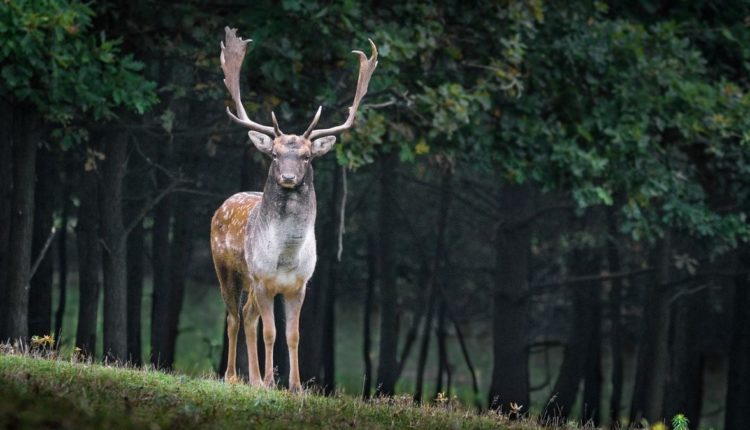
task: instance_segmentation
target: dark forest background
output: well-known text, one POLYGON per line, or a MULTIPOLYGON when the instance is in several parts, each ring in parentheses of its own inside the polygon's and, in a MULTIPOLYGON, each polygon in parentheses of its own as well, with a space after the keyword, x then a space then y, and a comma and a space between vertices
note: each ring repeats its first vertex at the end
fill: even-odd
MULTIPOLYGON (((58 347, 94 357, 193 373, 222 372, 225 318, 208 246, 209 218, 225 198, 240 190, 261 190, 269 166, 241 128, 228 120, 225 109, 232 102, 222 82, 218 48, 227 24, 254 41, 242 68, 242 94, 249 117, 267 124, 273 109, 285 130, 302 132, 319 104, 324 108, 322 127, 341 122, 352 99, 358 66, 351 49, 368 50, 368 37, 380 47, 380 63, 353 129, 339 137, 334 153, 316 161, 318 263, 303 310, 300 355, 302 379, 327 392, 342 388, 354 395, 407 393, 419 402, 458 396, 468 404, 603 424, 652 422, 684 413, 693 427, 744 428, 750 399, 750 293, 748 287, 750 147, 750 3, 743 1, 544 2, 540 0, 398 2, 378 1, 190 1, 177 4, 146 1, 11 0, 0 5, 0 339, 23 339, 54 334, 58 347)), ((286 376, 284 353, 277 353, 280 383, 286 376)))

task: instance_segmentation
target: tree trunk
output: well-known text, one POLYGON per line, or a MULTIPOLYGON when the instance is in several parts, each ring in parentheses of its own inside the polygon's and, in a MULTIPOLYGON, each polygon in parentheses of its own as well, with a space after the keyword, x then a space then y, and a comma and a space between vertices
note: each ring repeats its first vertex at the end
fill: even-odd
POLYGON ((429 352, 429 346, 431 337, 435 303, 437 295, 430 287, 428 295, 427 314, 425 319, 417 365, 417 370, 414 395, 413 394, 414 402, 421 403, 423 399, 424 383, 424 375, 429 352))
POLYGON ((438 348, 438 365, 436 379, 436 386, 433 398, 438 398, 439 395, 443 394, 447 391, 450 398, 450 374, 451 376, 450 363, 447 354, 446 335, 446 304, 444 298, 440 297, 438 308, 436 334, 436 340, 438 348), (446 377, 446 385, 444 392, 443 379, 444 374, 446 377))
MULTIPOLYGON (((552 423, 565 423, 572 412, 578 393, 581 380, 586 379, 584 393, 583 412, 581 416, 586 423, 589 419, 598 420, 601 369, 600 358, 599 311, 595 308, 600 305, 598 298, 600 289, 597 282, 593 281, 570 286, 571 304, 571 327, 559 373, 544 414, 545 419, 552 423)), ((575 276, 589 276, 599 268, 592 250, 578 249, 573 252, 571 260, 571 273, 575 276)))
POLYGON ((145 258, 145 231, 142 221, 137 223, 128 236, 127 245, 127 297, 128 319, 127 323, 128 339, 128 357, 130 362, 134 365, 140 367, 142 364, 142 354, 141 317, 145 258))
MULTIPOLYGON (((750 311, 750 276, 745 273, 734 276, 734 304, 732 326, 731 348, 729 352, 729 360, 726 397, 725 429, 737 429, 744 428, 750 420, 750 410, 747 405, 750 404, 750 361, 750 311)), ((738 253, 737 267, 738 271, 745 271, 747 262, 750 258, 750 251, 745 244, 738 253)))
MULTIPOLYGON (((164 364, 168 327, 167 319, 170 293, 170 236, 172 209, 172 198, 168 194, 154 207, 154 220, 152 230, 152 266, 153 280, 151 326, 151 351, 150 362, 157 368, 162 368, 164 364)), ((173 154, 173 142, 166 140, 157 144, 157 159, 159 164, 167 169, 171 169, 173 154)), ((157 169, 156 174, 157 193, 170 186, 170 178, 163 172, 157 169)), ((244 343, 238 341, 238 345, 244 343)))
MULTIPOLYGON (((147 174, 150 167, 146 165, 142 156, 134 155, 129 160, 128 173, 126 178, 127 202, 125 207, 126 215, 126 226, 136 222, 128 234, 126 255, 127 263, 127 301, 128 317, 127 321, 128 359, 132 365, 140 367, 142 363, 142 307, 146 249, 144 219, 136 220, 142 210, 147 203, 145 196, 148 191, 147 174)), ((147 143, 159 144, 154 141, 147 143)), ((135 149, 133 144, 130 149, 135 149)))
POLYGON ((318 252, 319 259, 315 274, 309 285, 301 315, 300 370, 303 381, 314 379, 316 385, 320 387, 329 395, 335 387, 335 313, 336 281, 338 274, 337 249, 338 238, 337 233, 340 220, 340 209, 342 189, 341 184, 341 170, 336 161, 332 160, 332 170, 331 193, 324 208, 327 216, 319 231, 318 252))
POLYGON ((96 353, 96 334, 97 318, 101 285, 100 276, 102 260, 101 243, 99 239, 99 224, 100 219, 98 203, 99 193, 98 174, 96 170, 82 172, 80 176, 79 197, 80 204, 77 217, 76 238, 78 254, 79 296, 78 324, 76 334, 76 347, 80 348, 85 355, 92 356, 96 353))
POLYGON ((669 275, 672 251, 671 246, 670 233, 666 232, 659 245, 656 265, 658 272, 656 285, 648 289, 645 299, 644 314, 636 368, 636 375, 631 406, 631 422, 638 423, 644 417, 650 422, 656 422, 663 418, 662 410, 664 399, 664 389, 668 363, 668 350, 669 308, 667 302, 669 275))
POLYGON ((363 317, 363 353, 365 373, 364 376, 362 398, 366 399, 370 398, 371 393, 372 377, 371 340, 371 325, 372 305, 376 279, 376 273, 377 257, 374 242, 372 235, 368 233, 367 239, 368 249, 367 258, 368 270, 363 317))
POLYGON ((102 164, 100 201, 101 229, 105 251, 103 255, 103 281, 104 289, 103 322, 103 342, 105 359, 126 362, 128 358, 127 350, 127 242, 123 219, 122 189, 127 160, 127 134, 123 132, 116 132, 105 137, 104 152, 106 158, 102 164))
POLYGON ((37 147, 40 137, 41 119, 32 108, 26 107, 22 109, 17 109, 16 113, 22 112, 14 119, 13 130, 14 134, 13 151, 13 186, 11 206, 11 226, 9 234, 9 251, 7 280, 3 315, 4 321, 3 325, 4 333, 0 334, 0 339, 15 339, 26 341, 28 337, 29 279, 31 263, 31 250, 33 230, 35 170, 37 147))
POLYGON ((281 295, 277 295, 274 300, 274 313, 275 325, 278 334, 275 340, 274 347, 274 368, 277 375, 276 381, 281 386, 288 387, 289 365, 288 351, 287 346, 285 332, 286 334, 286 323, 284 315, 284 300, 281 295))
POLYGON ((335 388, 335 320, 336 284, 339 266, 337 258, 338 250, 338 232, 341 221, 342 185, 343 174, 337 162, 333 162, 332 188, 329 203, 330 217, 331 221, 327 229, 326 243, 328 266, 325 274, 327 281, 325 298, 323 309, 321 357, 323 376, 322 382, 326 394, 332 394, 335 388))
MULTIPOLYGON (((13 110, 11 105, 0 99, 0 311, 4 311, 5 307, 4 303, 6 299, 6 286, 8 279, 9 238, 11 225, 11 205, 13 172, 12 167, 13 151, 12 153, 13 110)), ((5 333, 4 326, 4 318, 0 317, 0 341, 4 340, 5 333)))
POLYGON ((526 297, 528 289, 529 254, 531 238, 531 232, 526 219, 532 205, 532 191, 528 185, 510 185, 501 190, 500 206, 507 209, 508 219, 499 226, 495 238, 496 257, 495 268, 495 284, 493 294, 493 369, 489 394, 489 404, 491 408, 507 412, 511 403, 522 405, 524 413, 529 408, 528 331, 528 307, 526 297))
MULTIPOLYGON (((587 290, 587 312, 589 319, 585 335, 588 344, 585 349, 583 400, 583 408, 582 415, 584 423, 591 424, 595 427, 599 428, 601 415, 601 391, 603 379, 602 372, 602 336, 601 332, 602 320, 602 305, 600 283, 592 283, 587 290)), ((598 260, 595 265, 598 269, 598 260)))
POLYGON ((378 216, 379 240, 379 256, 378 267, 380 275, 379 281, 380 291, 380 334, 377 385, 379 394, 386 395, 394 395, 398 368, 397 356, 398 336, 398 303, 396 283, 396 239, 393 220, 393 197, 396 190, 395 171, 396 155, 388 154, 380 157, 381 170, 380 175, 381 189, 380 204, 378 216))
POLYGON ((161 368, 172 370, 175 358, 176 339, 178 334, 179 318, 181 312, 186 280, 187 270, 190 265, 190 258, 192 253, 193 205, 189 197, 181 196, 175 202, 175 209, 173 227, 173 238, 170 251, 169 284, 168 297, 161 310, 164 314, 164 322, 166 326, 162 328, 165 337, 161 340, 161 346, 159 364, 161 368))
POLYGON ((55 314, 55 321, 54 326, 56 343, 58 348, 62 342, 63 319, 66 307, 68 274, 68 226, 70 215, 72 184, 72 178, 68 154, 63 154, 62 160, 65 167, 65 172, 63 190, 60 203, 61 211, 61 226, 57 236, 58 277, 59 295, 58 305, 55 314))
POLYGON ((665 392, 670 394, 664 397, 664 417, 668 419, 679 413, 684 414, 688 419, 692 428, 699 428, 703 389, 703 360, 700 339, 706 338, 706 334, 700 329, 705 326, 705 320, 702 316, 706 310, 702 307, 707 301, 706 294, 694 293, 678 299, 674 304, 671 338, 669 356, 670 361, 666 384, 665 392))
POLYGON ((47 149, 38 150, 36 163, 37 179, 36 183, 35 196, 34 228, 32 246, 32 263, 44 255, 30 281, 30 289, 28 322, 30 336, 41 336, 53 334, 51 325, 52 305, 53 253, 44 249, 47 242, 50 237, 53 224, 53 214, 55 206, 55 196, 57 192, 59 181, 58 171, 53 154, 47 149))
MULTIPOLYGON (((609 407, 610 426, 614 428, 620 425, 620 411, 622 402, 623 380, 623 333, 621 309, 622 297, 622 279, 612 279, 609 295, 609 306, 611 326, 610 336, 612 364, 611 377, 612 390, 609 407)), ((621 269, 619 251, 617 245, 618 230, 615 210, 611 209, 607 212, 608 224, 607 256, 610 273, 619 273, 621 269)))

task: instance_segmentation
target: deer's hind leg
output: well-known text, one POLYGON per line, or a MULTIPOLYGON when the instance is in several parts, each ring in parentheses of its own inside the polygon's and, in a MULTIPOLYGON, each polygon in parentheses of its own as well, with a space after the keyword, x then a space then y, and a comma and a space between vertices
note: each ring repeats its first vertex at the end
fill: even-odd
POLYGON ((248 293, 248 299, 243 308, 243 319, 246 345, 248 354, 249 378, 250 385, 260 386, 262 382, 259 367, 257 337, 257 329, 259 314, 258 308, 256 304, 254 286, 252 282, 248 277, 243 280, 243 289, 248 293))
POLYGON ((237 382, 236 367, 237 341, 240 320, 239 307, 240 294, 241 292, 234 271, 227 267, 222 265, 217 265, 216 269, 220 284, 222 297, 225 303, 227 311, 227 325, 228 347, 227 366, 225 374, 225 381, 230 382, 237 382))

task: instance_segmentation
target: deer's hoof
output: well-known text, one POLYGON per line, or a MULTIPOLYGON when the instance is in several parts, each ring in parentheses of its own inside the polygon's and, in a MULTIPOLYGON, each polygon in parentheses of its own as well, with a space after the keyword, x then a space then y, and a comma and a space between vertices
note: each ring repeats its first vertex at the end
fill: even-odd
POLYGON ((301 384, 296 383, 298 384, 294 384, 290 385, 289 390, 290 392, 297 393, 302 393, 303 391, 301 384))

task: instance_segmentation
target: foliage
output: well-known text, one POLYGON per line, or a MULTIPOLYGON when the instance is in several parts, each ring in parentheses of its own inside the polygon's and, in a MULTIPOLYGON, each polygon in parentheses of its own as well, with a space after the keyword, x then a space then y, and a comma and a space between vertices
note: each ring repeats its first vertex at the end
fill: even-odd
POLYGON ((602 204, 613 205, 617 196, 622 205, 623 229, 637 239, 658 237, 666 228, 681 229, 696 237, 714 239, 712 251, 723 252, 750 238, 745 212, 720 213, 715 210, 715 195, 722 188, 706 180, 720 171, 729 173, 733 196, 740 192, 748 168, 747 119, 750 112, 750 98, 738 85, 709 75, 703 55, 672 21, 650 25, 606 16, 606 8, 590 11, 574 5, 547 15, 525 57, 524 65, 529 70, 524 97, 506 103, 499 122, 498 139, 489 147, 504 176, 514 182, 534 181, 546 190, 567 189, 579 207, 602 204))
POLYGON ((108 39, 104 33, 95 33, 92 24, 93 10, 85 4, 74 0, 21 0, 5 1, 0 9, 0 37, 4 40, 0 52, 0 71, 4 84, 0 89, 0 95, 16 103, 32 105, 49 121, 62 126, 56 136, 63 137, 66 145, 85 136, 79 133, 72 135, 71 127, 80 126, 76 121, 85 116, 96 121, 111 120, 117 117, 118 110, 126 108, 142 115, 156 100, 155 85, 141 76, 144 65, 134 59, 133 55, 122 53, 121 41, 108 39))
POLYGON ((689 420, 682 414, 678 414, 673 417, 671 422, 672 424, 673 430, 689 430, 689 420))

